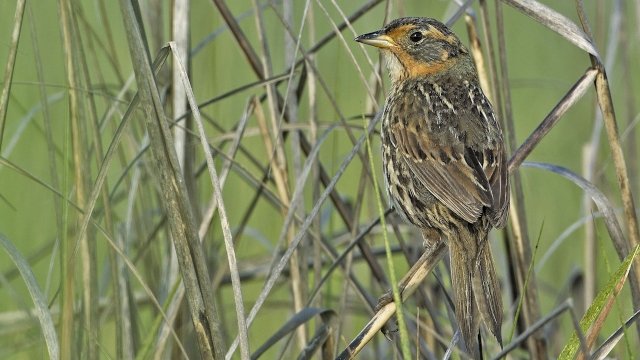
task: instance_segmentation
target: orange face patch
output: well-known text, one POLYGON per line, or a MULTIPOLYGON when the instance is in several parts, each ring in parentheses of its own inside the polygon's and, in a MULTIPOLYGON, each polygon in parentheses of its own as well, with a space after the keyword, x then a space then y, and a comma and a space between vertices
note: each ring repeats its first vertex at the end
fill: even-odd
MULTIPOLYGON (((409 78, 429 75, 443 71, 451 67, 454 61, 450 61, 448 52, 444 51, 440 55, 440 60, 436 60, 428 62, 420 61, 416 59, 408 53, 400 46, 388 47, 396 56, 404 69, 404 74, 409 78)), ((456 38, 453 34, 446 35, 437 28, 433 26, 429 26, 424 30, 412 24, 406 24, 392 29, 385 34, 395 43, 399 45, 401 38, 414 31, 422 31, 425 37, 438 40, 443 41, 455 46, 458 43, 456 38)))
POLYGON ((420 62, 416 62, 413 64, 407 66, 406 69, 410 77, 415 77, 429 75, 437 73, 444 71, 452 66, 452 62, 443 62, 435 61, 430 63, 420 62))
POLYGON ((441 57, 443 59, 440 61, 435 60, 430 62, 419 61, 404 51, 394 51, 399 60, 402 64, 408 77, 411 78, 430 75, 443 71, 451 67, 456 60, 448 60, 448 54, 444 51, 441 57))

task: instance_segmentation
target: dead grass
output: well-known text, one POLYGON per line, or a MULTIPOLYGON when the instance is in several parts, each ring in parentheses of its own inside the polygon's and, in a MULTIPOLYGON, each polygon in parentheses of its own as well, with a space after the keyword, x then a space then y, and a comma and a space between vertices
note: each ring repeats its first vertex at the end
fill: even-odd
POLYGON ((503 349, 483 335, 483 353, 488 357, 631 358, 639 345, 640 269, 636 255, 640 244, 634 198, 637 194, 637 78, 640 24, 638 5, 616 0, 585 8, 581 0, 553 9, 533 0, 435 2, 427 15, 417 1, 342 3, 334 1, 212 1, 206 5, 179 0, 173 2, 122 0, 117 4, 59 0, 56 18, 40 21, 47 15, 23 1, 16 1, 10 34, 1 32, 7 52, 0 107, 0 184, 0 219, 0 244, 7 254, 0 275, 0 356, 67 358, 351 358, 447 358, 454 353, 467 357, 456 331, 443 246, 425 251, 414 229, 400 221, 375 194, 386 194, 380 179, 377 112, 383 104, 386 81, 376 53, 363 50, 351 38, 399 15, 426 15, 448 22, 470 45, 484 85, 503 121, 511 154, 512 204, 509 228, 495 234, 496 255, 504 290, 507 343, 503 349), (552 106, 524 102, 514 79, 527 69, 510 59, 525 45, 517 36, 521 22, 536 30, 531 35, 558 48, 545 56, 551 66, 563 66, 555 52, 571 51, 585 67, 564 69, 573 83, 553 91, 552 106), (538 198, 560 196, 547 183, 560 174, 580 195, 537 213, 538 198), (584 147, 584 159, 569 158, 559 151, 541 161, 526 161, 542 149, 564 148, 564 142, 545 144, 555 134, 584 147), (376 300, 413 266, 395 296, 404 303, 399 313, 394 303, 375 311, 376 300), (565 131, 568 120, 592 129, 589 137, 565 131), (548 230, 539 221, 553 222, 571 212, 573 218, 548 230), (542 169, 541 182, 530 184, 529 168, 542 169), (59 32, 59 50, 40 39, 59 32), (569 236, 575 245, 557 256, 569 236), (590 107, 587 117, 576 119, 571 115, 590 107), (399 331, 388 321, 400 314, 399 331), (577 268, 573 274, 561 271, 569 264, 577 268), (190 39, 205 38, 193 47, 190 39), (528 113, 548 114, 538 119, 528 113), (37 95, 21 92, 25 86, 37 95))

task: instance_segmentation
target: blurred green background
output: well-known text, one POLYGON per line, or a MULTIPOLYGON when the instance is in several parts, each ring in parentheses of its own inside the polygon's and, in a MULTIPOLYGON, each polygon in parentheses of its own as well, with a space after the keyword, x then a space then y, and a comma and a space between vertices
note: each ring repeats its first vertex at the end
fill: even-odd
MULTIPOLYGON (((68 92, 58 4, 54 1, 28 2, 13 75, 1 155, 44 183, 52 184, 36 63, 41 63, 54 141, 61 193, 73 200, 73 191, 68 92)), ((517 143, 521 144, 591 64, 586 53, 511 7, 503 6, 509 80, 517 143)), ((638 161, 632 138, 625 136, 638 119, 640 79, 640 27, 637 2, 617 1, 589 1, 585 4, 598 49, 606 64, 619 127, 636 199, 640 188, 636 171, 638 161), (615 18, 615 7, 622 6, 621 18, 615 18)), ((46 297, 57 307, 60 279, 56 224, 56 209, 51 191, 6 166, 0 166, 0 232, 27 258, 46 297)), ((105 149, 129 102, 115 100, 125 80, 133 75, 119 4, 115 1, 85 0, 76 2, 89 74, 93 87, 81 91, 93 94, 100 117, 115 103, 116 114, 105 121, 103 143, 105 149), (115 54, 104 48, 109 41, 104 30, 104 18, 108 18, 115 46, 115 54), (107 13, 101 16, 102 2, 107 13)), ((202 45, 191 59, 191 83, 199 103, 258 79, 211 1, 191 1, 191 46, 202 45)), ((361 47, 352 40, 356 35, 378 29, 383 23, 386 3, 381 3, 355 22, 352 29, 342 31, 345 42, 335 38, 314 56, 318 71, 344 117, 359 137, 367 101, 367 91, 346 48, 353 52, 367 79, 372 72, 361 47)), ((533 243, 539 240, 537 258, 542 257, 563 232, 584 218, 583 193, 577 186, 559 176, 536 169, 521 170, 529 235, 533 243)), ((0 251, 0 358, 36 358, 48 356, 35 319, 26 332, 10 318, 32 307, 32 301, 12 262, 0 251)), ((597 110, 594 88, 567 113, 527 160, 549 162, 583 174, 583 147, 591 141, 597 110)), ((570 273, 584 271, 584 227, 578 226, 553 252, 537 274, 542 314, 546 314, 563 299, 570 273)), ((240 263, 266 262, 260 255, 271 251, 281 231, 282 214, 262 200, 248 223, 251 231, 236 248, 240 263)), ((338 9, 348 15, 363 5, 364 1, 329 1, 311 2, 314 22, 306 22, 302 39, 304 49, 312 47, 310 28, 317 39, 333 31, 332 24, 344 21, 338 9)), ((238 122, 251 95, 264 95, 264 87, 254 87, 201 109, 204 113, 227 130, 238 122)), ((289 68, 284 59, 284 36, 281 22, 269 6, 282 10, 280 1, 265 3, 264 18, 274 74, 281 74, 289 68)), ((288 312, 289 288, 280 284, 272 298, 277 311, 260 314, 250 331, 252 346, 260 345, 288 312)), ((223 191, 230 222, 233 228, 245 215, 254 189, 232 171, 223 191)), ((446 20, 456 7, 446 0, 390 1, 392 18, 400 16, 425 16, 446 20)), ((161 18, 148 14, 155 1, 140 1, 152 56, 169 40, 170 2, 161 2, 161 18)), ((604 131, 599 140, 595 183, 621 211, 620 196, 604 131)), ((335 130, 322 148, 320 160, 331 176, 352 147, 343 129, 335 130)), ((596 265, 599 287, 619 262, 602 221, 596 220, 598 261, 596 265)), ((228 5, 255 49, 261 49, 252 1, 228 1, 228 5)), ((0 1, 0 64, 4 66, 9 52, 16 2, 0 1)), ((317 118, 321 132, 340 118, 322 88, 317 87, 317 118)), ((356 158, 338 184, 339 193, 355 200, 362 167, 356 158)), ((626 288, 602 334, 608 334, 632 313, 630 297, 626 288)), ((100 293, 108 300, 107 244, 98 237, 100 293)), ((255 119, 250 117, 244 147, 264 157, 264 147, 255 119)), ((105 319, 100 340, 103 359, 114 357, 113 322, 105 319)), ((322 232, 331 235, 343 228, 330 205, 324 206, 322 232)), ((223 289, 221 309, 231 329, 236 328, 230 286, 223 289)), ((573 1, 541 1, 579 24, 573 1)), ((199 178, 197 198, 202 209, 210 197, 211 187, 206 175, 199 178)), ((259 281, 243 286, 246 310, 250 308, 263 282, 259 281)), ((299 122, 308 134, 309 109, 306 91, 300 99, 299 122)), ((127 220, 124 200, 114 205, 116 229, 122 232, 127 220)), ((113 186, 125 170, 126 161, 118 162, 109 170, 109 185, 113 186)), ((499 273, 504 274, 506 257, 501 241, 494 242, 499 273)), ((296 1, 293 31, 299 32, 305 2, 296 1)), ((371 198, 364 207, 363 220, 377 217, 376 206, 371 198)), ((224 134, 208 125, 207 133, 212 144, 218 144, 224 134)), ((207 241, 221 247, 220 227, 213 227, 207 241)), ((467 43, 466 26, 461 18, 452 28, 467 43)), ((63 216, 73 234, 77 216, 72 210, 63 216)), ((148 215, 157 218, 160 204, 149 203, 148 215)), ((355 322, 343 334, 348 342, 359 326, 355 322)), ((569 317, 563 316, 564 339, 568 339, 569 317)), ((489 21, 495 26, 494 1, 490 2, 489 21)), ((377 151, 374 155, 379 182, 382 178, 377 151)), ((379 59, 375 49, 364 49, 376 63, 379 59)), ((342 286, 339 275, 331 286, 340 293, 342 286)), ((158 183, 147 177, 141 186, 156 187, 158 183)), ((311 188, 307 191, 306 211, 311 208, 311 188)), ((136 131, 143 131, 141 118, 134 120, 136 131)), ((141 315, 145 326, 150 326, 151 316, 141 315)), ((131 159, 133 146, 121 155, 131 159)), ((379 138, 373 136, 374 149, 378 150, 379 138)), ((144 162, 152 162, 148 153, 142 156, 144 162)), ((224 251, 216 260, 226 262, 224 251)), ((477 17, 479 8, 475 2, 472 7, 477 17)), ((92 178, 98 171, 94 159, 92 178)), ((248 161, 240 154, 238 162, 248 161)), ((259 179, 260 171, 252 170, 259 179)))

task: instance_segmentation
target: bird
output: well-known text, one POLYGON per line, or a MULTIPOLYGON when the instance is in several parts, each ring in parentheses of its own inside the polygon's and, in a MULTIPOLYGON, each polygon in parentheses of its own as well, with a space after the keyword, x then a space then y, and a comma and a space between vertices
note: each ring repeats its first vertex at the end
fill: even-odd
POLYGON ((443 240, 449 248, 452 287, 456 320, 468 352, 474 358, 479 358, 478 334, 481 320, 502 346, 501 328, 503 315, 501 292, 488 237, 490 229, 504 227, 507 220, 509 204, 509 185, 504 142, 502 129, 490 102, 481 88, 476 67, 469 51, 460 40, 446 25, 432 18, 408 17, 394 20, 379 30, 358 36, 355 41, 379 48, 391 81, 390 87, 381 116, 382 165, 386 187, 391 204, 403 219, 421 230, 425 245, 443 240))

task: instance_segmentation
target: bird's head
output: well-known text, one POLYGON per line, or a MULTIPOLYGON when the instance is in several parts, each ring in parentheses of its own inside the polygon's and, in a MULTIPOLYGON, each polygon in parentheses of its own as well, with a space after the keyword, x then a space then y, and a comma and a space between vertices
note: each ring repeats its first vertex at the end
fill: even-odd
POLYGON ((396 19, 388 24, 380 30, 358 36, 355 40, 359 42, 381 48, 392 82, 410 78, 436 76, 449 71, 457 71, 462 75, 467 72, 474 73, 474 66, 468 51, 453 32, 445 25, 438 21, 430 18, 411 17, 396 19))

